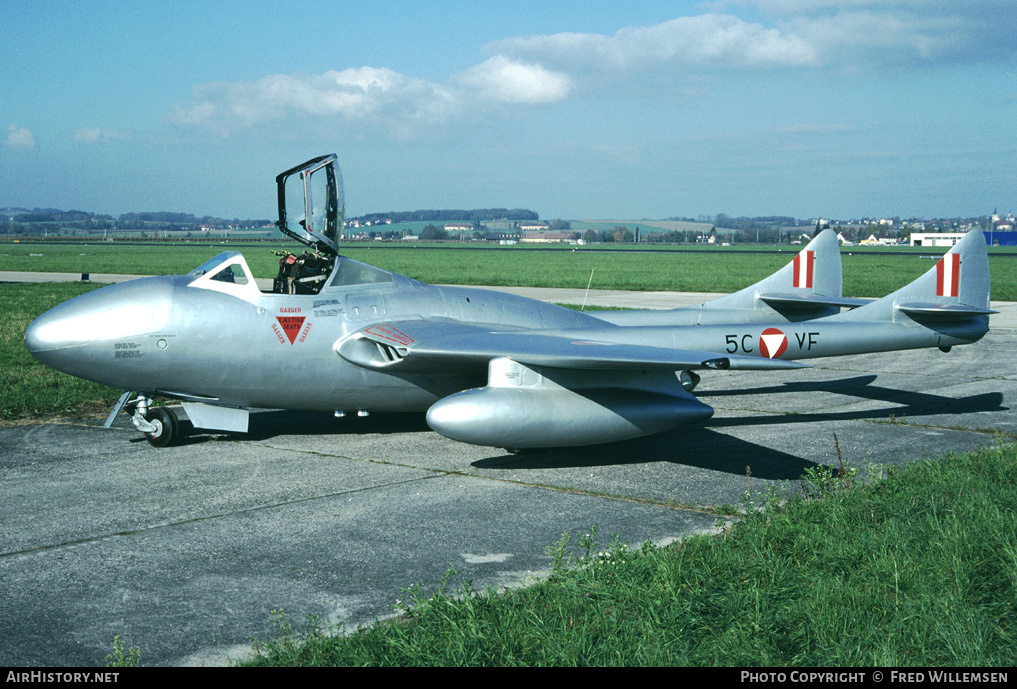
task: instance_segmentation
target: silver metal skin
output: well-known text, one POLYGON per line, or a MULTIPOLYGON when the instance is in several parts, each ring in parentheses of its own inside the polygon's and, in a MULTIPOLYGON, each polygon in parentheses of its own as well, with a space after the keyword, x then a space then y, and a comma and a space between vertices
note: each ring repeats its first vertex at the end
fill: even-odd
MULTIPOLYGON (((839 250, 832 232, 822 232, 785 268, 758 284, 717 301, 686 309, 658 312, 583 313, 516 296, 473 288, 433 286, 340 256, 317 293, 291 294, 260 292, 242 255, 225 251, 188 275, 145 278, 96 290, 55 307, 35 320, 25 332, 25 345, 40 362, 66 373, 137 393, 138 401, 121 400, 152 444, 172 443, 176 421, 148 403, 154 397, 182 400, 194 427, 246 432, 251 409, 283 409, 346 412, 420 411, 434 431, 463 442, 516 449, 586 445, 628 439, 703 422, 713 411, 691 394, 703 370, 784 370, 802 366, 795 359, 974 343, 988 331, 989 277, 985 242, 980 231, 972 231, 924 276, 885 298, 867 303, 841 297, 839 250)), ((332 213, 343 207, 335 188, 325 190, 332 213)), ((308 161, 331 174, 332 158, 308 161)), ((327 247, 318 232, 307 243, 327 247)))

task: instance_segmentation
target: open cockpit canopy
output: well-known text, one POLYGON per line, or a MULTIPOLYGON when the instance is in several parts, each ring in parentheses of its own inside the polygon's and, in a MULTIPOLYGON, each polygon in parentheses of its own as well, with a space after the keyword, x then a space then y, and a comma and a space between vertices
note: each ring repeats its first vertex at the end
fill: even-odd
MULTIPOLYGON (((395 274, 339 255, 338 242, 342 234, 345 209, 341 173, 336 164, 336 154, 332 154, 312 159, 277 176, 279 219, 276 224, 282 232, 311 248, 302 254, 272 251, 280 256, 279 272, 270 291, 281 294, 317 294, 323 289, 344 288, 392 283, 395 274)), ((242 294, 255 293, 258 288, 244 258, 238 252, 224 252, 191 272, 193 286, 242 294)))
POLYGON ((278 197, 279 219, 276 223, 282 232, 329 258, 338 255, 338 242, 342 234, 345 211, 344 193, 341 172, 336 163, 336 154, 331 154, 315 158, 282 173, 276 177, 278 197))

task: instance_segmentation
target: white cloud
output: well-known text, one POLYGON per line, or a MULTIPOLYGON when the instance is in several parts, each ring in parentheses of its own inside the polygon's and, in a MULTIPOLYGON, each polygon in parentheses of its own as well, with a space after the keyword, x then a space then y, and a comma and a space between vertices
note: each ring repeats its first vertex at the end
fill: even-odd
POLYGON ((400 74, 388 68, 363 67, 328 71, 320 75, 288 74, 268 75, 255 82, 215 82, 195 87, 193 104, 177 107, 172 117, 177 123, 204 126, 224 134, 234 129, 304 115, 377 125, 404 132, 414 125, 441 122, 460 113, 489 104, 540 104, 558 101, 567 96, 572 84, 567 76, 550 71, 538 65, 510 60, 499 56, 450 77, 444 85, 400 74))
POLYGON ((74 132, 73 136, 74 140, 81 143, 92 144, 99 142, 105 142, 122 140, 128 137, 120 130, 106 130, 98 128, 82 127, 74 132))
POLYGON ((101 130, 97 128, 92 128, 82 127, 75 131, 73 138, 77 141, 85 143, 93 143, 98 140, 101 134, 101 130))
MULTIPOLYGON (((977 49, 990 16, 999 27, 1013 24, 1002 19, 1017 18, 1014 0, 977 0, 933 9, 923 0, 730 0, 711 3, 717 12, 679 18, 649 26, 624 27, 614 34, 566 33, 502 39, 485 47, 489 59, 436 83, 382 67, 365 66, 314 74, 272 74, 252 82, 214 82, 196 86, 191 103, 177 106, 171 117, 177 123, 205 127, 222 133, 297 117, 312 117, 328 123, 381 129, 407 136, 426 126, 472 115, 494 106, 531 107, 560 102, 579 92, 631 84, 646 90, 675 93, 680 80, 718 72, 829 70, 904 70, 957 61, 1000 58, 988 48, 977 49), (744 20, 722 10, 734 7, 759 9, 766 23, 744 20)), ((82 139, 100 135, 81 130, 82 139)))
POLYGON ((868 7, 890 6, 895 5, 899 7, 907 4, 908 0, 739 0, 734 4, 758 7, 763 12, 772 15, 797 15, 826 12, 832 10, 839 10, 868 7))
POLYGON ((614 35, 563 33, 554 35, 505 39, 488 47, 493 52, 543 64, 560 65, 574 70, 589 69, 627 72, 662 66, 723 67, 800 67, 816 64, 816 52, 813 46, 799 37, 777 29, 746 22, 730 15, 709 14, 693 17, 682 17, 652 26, 623 28, 614 35))
POLYGON ((1012 42, 1012 28, 1017 20, 1017 4, 1011 0, 967 0, 949 3, 933 3, 928 0, 735 0, 714 4, 718 7, 734 5, 754 7, 777 21, 778 25, 815 46, 834 67, 860 60, 871 66, 900 66, 901 62, 925 65, 937 62, 997 60, 1012 59, 1012 52, 999 48, 1012 42))
POLYGON ((185 107, 177 107, 173 117, 179 123, 207 126, 225 132, 236 127, 245 127, 290 117, 295 114, 356 120, 375 115, 389 107, 396 109, 403 118, 429 118, 448 100, 448 96, 440 86, 406 76, 387 68, 359 67, 339 71, 331 70, 319 75, 285 74, 268 75, 255 82, 215 82, 195 87, 195 103, 185 107))
POLYGON ((452 80, 463 88, 474 90, 479 98, 492 102, 530 104, 550 103, 562 100, 567 96, 573 84, 567 75, 550 71, 539 65, 521 62, 499 55, 457 75, 452 80))
POLYGON ((927 16, 959 14, 973 16, 983 16, 996 11, 1005 10, 1012 7, 1012 0, 966 0, 962 2, 943 2, 935 3, 928 0, 722 0, 710 3, 718 12, 730 6, 753 7, 770 16, 795 16, 825 14, 836 12, 867 10, 877 12, 887 12, 920 14, 927 16))
POLYGON ((4 142, 5 145, 12 148, 34 149, 37 144, 36 136, 27 128, 21 127, 16 124, 9 125, 9 133, 4 142))
POLYGON ((856 64, 860 63, 898 66, 902 62, 928 62, 959 53, 970 40, 961 20, 955 17, 919 17, 869 12, 851 12, 813 18, 800 17, 787 21, 795 33, 822 51, 827 62, 833 65, 856 64))
POLYGON ((738 2, 714 3, 714 7, 754 6, 770 17, 770 23, 751 22, 720 11, 697 16, 681 17, 652 26, 623 28, 613 35, 566 33, 504 39, 486 46, 490 53, 577 75, 640 75, 652 70, 682 73, 698 70, 728 70, 824 68, 906 68, 913 65, 951 64, 956 61, 1008 59, 1013 54, 998 47, 1013 41, 1007 33, 1017 20, 1017 3, 1012 0, 978 0, 935 7, 923 0, 742 0, 738 2))

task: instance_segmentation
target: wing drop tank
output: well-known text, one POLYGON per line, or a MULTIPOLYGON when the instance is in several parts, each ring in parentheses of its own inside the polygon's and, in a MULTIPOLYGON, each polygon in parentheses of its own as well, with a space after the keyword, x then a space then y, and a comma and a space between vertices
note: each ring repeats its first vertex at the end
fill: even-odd
POLYGON ((524 365, 506 358, 491 361, 488 385, 454 394, 435 403, 427 412, 427 422, 434 431, 455 440, 479 445, 519 449, 577 446, 624 440, 657 433, 704 421, 712 416, 714 410, 685 392, 676 376, 661 382, 660 371, 648 372, 555 369, 524 365))

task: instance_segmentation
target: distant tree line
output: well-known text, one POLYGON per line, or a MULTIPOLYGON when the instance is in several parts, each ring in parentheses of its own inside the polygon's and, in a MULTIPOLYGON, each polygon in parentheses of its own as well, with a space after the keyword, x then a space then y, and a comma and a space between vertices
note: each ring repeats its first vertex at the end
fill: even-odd
POLYGON ((212 216, 198 217, 192 214, 176 212, 128 212, 116 217, 76 210, 43 209, 37 208, 30 211, 26 209, 7 209, 8 219, 0 222, 0 234, 11 235, 33 235, 71 230, 99 231, 108 230, 133 230, 156 229, 160 231, 196 231, 202 225, 244 227, 260 227, 274 224, 272 220, 262 219, 225 219, 212 216))
POLYGON ((400 212, 370 213, 357 218, 363 223, 369 222, 373 224, 390 220, 394 223, 413 222, 478 222, 502 219, 517 221, 525 220, 530 221, 539 220, 539 213, 526 209, 487 208, 483 209, 464 210, 458 209, 404 211, 400 212))
POLYGON ((757 228, 763 228, 800 225, 800 221, 792 217, 786 216, 735 217, 732 217, 725 214, 718 214, 714 220, 714 225, 719 228, 745 230, 754 230, 757 228))
POLYGON ((89 220, 93 218, 111 220, 111 216, 97 216, 86 212, 73 210, 69 211, 62 211, 50 209, 38 210, 28 213, 24 213, 18 214, 13 217, 13 222, 26 223, 40 223, 47 222, 58 223, 79 222, 89 220))
POLYGON ((57 233, 61 225, 54 223, 28 223, 5 221, 0 223, 0 235, 31 236, 42 234, 46 234, 50 232, 57 233))
POLYGON ((420 231, 419 238, 423 240, 444 240, 448 238, 448 232, 442 227, 437 226, 433 224, 429 224, 420 231))
MULTIPOLYGON (((441 225, 429 224, 420 231, 418 237, 423 240, 440 240, 455 239, 459 237, 458 233, 450 233, 441 225)), ((503 237, 504 233, 497 231, 489 231, 480 222, 475 222, 473 231, 471 233, 470 239, 477 240, 488 240, 499 239, 503 237)))
POLYGON ((167 212, 132 212, 123 214, 118 217, 118 220, 126 222, 134 221, 147 222, 158 222, 182 224, 199 224, 199 219, 192 214, 177 212, 167 212))

